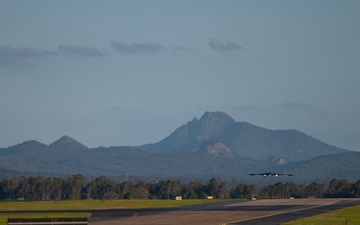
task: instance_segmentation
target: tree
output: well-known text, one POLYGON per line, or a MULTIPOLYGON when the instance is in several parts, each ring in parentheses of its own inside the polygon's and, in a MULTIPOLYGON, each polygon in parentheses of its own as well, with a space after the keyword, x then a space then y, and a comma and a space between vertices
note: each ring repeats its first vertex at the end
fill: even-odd
POLYGON ((271 198, 271 195, 270 197, 272 190, 272 186, 270 185, 268 185, 264 187, 260 190, 259 194, 261 198, 271 198))
POLYGON ((1 180, 0 191, 0 196, 4 199, 14 199, 16 198, 16 194, 15 190, 18 186, 19 185, 19 181, 17 180, 6 178, 5 178, 1 180))
POLYGON ((149 185, 146 185, 148 184, 142 181, 140 182, 135 185, 134 194, 134 198, 139 199, 147 199, 149 195, 149 185))
POLYGON ((63 199, 76 200, 81 199, 83 193, 82 192, 85 186, 85 178, 83 175, 77 174, 79 175, 74 175, 66 180, 63 191, 63 199))
POLYGON ((246 197, 250 198, 251 197, 255 197, 258 193, 257 186, 253 184, 252 184, 248 186, 248 191, 245 193, 246 197))
POLYGON ((226 184, 223 182, 219 185, 218 190, 216 196, 216 198, 222 199, 226 199, 229 198, 230 194, 230 193, 229 189, 228 189, 226 184))
POLYGON ((17 189, 17 193, 18 197, 23 198, 27 200, 31 199, 29 193, 30 188, 29 185, 29 179, 25 177, 21 177, 19 181, 19 184, 17 189))
POLYGON ((207 193, 209 196, 213 196, 215 197, 218 192, 219 186, 220 186, 217 180, 213 177, 209 180, 209 182, 207 186, 207 193))
POLYGON ((318 182, 313 182, 311 183, 305 187, 304 192, 304 197, 313 197, 318 198, 323 197, 325 191, 324 190, 324 186, 321 184, 316 183, 318 182))
POLYGON ((63 188, 65 183, 65 179, 63 178, 55 178, 52 180, 51 189, 51 199, 54 200, 61 200, 63 196, 63 188))
POLYGON ((6 191, 4 183, 3 184, 2 180, 0 180, 0 199, 6 199, 7 194, 6 191))
POLYGON ((271 189, 270 196, 273 198, 283 198, 288 197, 285 195, 287 195, 285 186, 282 182, 279 182, 275 183, 272 187, 272 191, 271 189))
POLYGON ((288 197, 301 197, 303 193, 304 187, 301 185, 293 183, 289 182, 291 183, 285 183, 285 189, 287 198, 288 197))
POLYGON ((207 195, 205 196, 206 191, 207 187, 200 181, 191 181, 187 186, 187 192, 189 193, 194 192, 197 196, 199 198, 207 198, 207 195))
POLYGON ((348 181, 344 180, 340 180, 338 183, 337 188, 336 186, 337 192, 337 197, 344 198, 349 198, 351 195, 351 190, 352 186, 348 181))
POLYGON ((41 200, 41 195, 43 178, 41 177, 29 177, 28 182, 28 186, 29 184, 27 195, 29 198, 29 200, 41 200))
POLYGON ((86 187, 87 198, 96 199, 118 199, 119 195, 115 192, 117 191, 116 184, 105 176, 100 176, 102 177, 97 178, 93 181, 89 183, 86 187))
POLYGON ((123 195, 123 199, 134 199, 134 194, 131 192, 129 192, 123 195))
POLYGON ((120 198, 119 197, 117 193, 113 191, 111 191, 104 193, 104 194, 102 198, 103 199, 111 200, 116 199, 120 198))
POLYGON ((198 195, 195 193, 197 192, 191 191, 189 193, 188 191, 187 198, 188 199, 199 199, 198 195))
POLYGON ((155 194, 156 198, 163 199, 171 199, 175 197, 176 196, 181 194, 181 182, 177 181, 169 180, 165 180, 167 181, 160 181, 156 183, 155 189, 153 189, 153 194, 155 194))
POLYGON ((243 184, 238 184, 235 188, 231 189, 230 194, 231 192, 231 198, 245 198, 246 196, 244 194, 244 187, 247 185, 243 184))
POLYGON ((352 187, 351 190, 352 188, 351 196, 355 198, 359 198, 360 196, 360 180, 358 180, 358 181, 353 184, 352 183, 352 187))
POLYGON ((329 183, 327 191, 327 197, 336 197, 338 191, 337 188, 339 181, 336 179, 332 179, 329 183))
POLYGON ((291 196, 298 197, 350 197, 360 197, 360 180, 354 183, 350 183, 345 180, 340 180, 334 179, 329 182, 326 190, 326 185, 313 182, 305 186, 294 183, 286 183, 278 182, 272 185, 268 185, 264 187, 258 192, 256 185, 239 184, 230 190, 225 182, 219 183, 215 178, 211 178, 206 186, 200 181, 193 181, 188 184, 185 184, 177 180, 165 180, 152 183, 147 183, 143 181, 136 183, 129 181, 124 181, 116 185, 113 181, 104 176, 99 177, 86 184, 84 175, 74 175, 68 178, 40 177, 36 177, 6 178, 0 179, 0 199, 12 199, 23 198, 27 200, 49 200, 72 199, 80 199, 84 198, 93 199, 116 199, 120 198, 129 199, 144 199, 148 198, 161 199, 170 199, 180 195, 186 199, 195 199, 202 198, 206 199, 210 195, 218 199, 230 198, 242 198, 253 197, 258 195, 263 198, 283 198, 291 196))
POLYGON ((118 189, 119 195, 120 197, 125 198, 123 197, 127 194, 133 193, 131 194, 134 195, 135 185, 132 181, 123 181, 122 183, 118 185, 118 189))

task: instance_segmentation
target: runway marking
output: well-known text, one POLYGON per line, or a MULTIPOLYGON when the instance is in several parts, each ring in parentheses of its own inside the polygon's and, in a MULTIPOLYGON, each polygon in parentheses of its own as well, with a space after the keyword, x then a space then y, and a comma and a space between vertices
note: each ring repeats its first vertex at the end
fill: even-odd
POLYGON ((250 218, 238 220, 224 223, 221 224, 223 225, 231 224, 233 223, 237 223, 250 220, 258 219, 262 218, 269 217, 282 214, 286 213, 290 213, 299 211, 311 209, 316 208, 324 206, 322 205, 318 206, 314 206, 305 208, 298 209, 287 211, 282 211, 275 213, 270 214, 261 216, 258 216, 250 218))

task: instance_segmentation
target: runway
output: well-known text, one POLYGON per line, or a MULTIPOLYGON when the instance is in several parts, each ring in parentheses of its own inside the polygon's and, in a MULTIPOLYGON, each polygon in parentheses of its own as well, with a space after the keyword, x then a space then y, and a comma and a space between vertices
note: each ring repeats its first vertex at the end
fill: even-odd
POLYGON ((180 225, 184 224, 209 225, 232 225, 236 224, 247 225, 262 224, 275 225, 302 218, 331 211, 349 206, 360 205, 360 199, 271 199, 267 200, 258 200, 254 201, 244 200, 233 200, 225 202, 174 208, 150 209, 103 210, 91 211, 92 215, 89 221, 89 225, 102 225, 106 224, 113 225, 119 224, 126 225, 147 225, 151 224, 162 225, 180 225))

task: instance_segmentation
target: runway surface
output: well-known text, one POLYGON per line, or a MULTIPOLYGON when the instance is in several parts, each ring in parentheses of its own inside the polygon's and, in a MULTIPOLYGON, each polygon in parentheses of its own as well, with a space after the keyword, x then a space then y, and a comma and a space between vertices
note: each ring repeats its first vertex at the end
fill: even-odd
POLYGON ((89 221, 89 225, 102 225, 106 224, 113 225, 119 224, 126 225, 148 225, 152 224, 161 225, 181 225, 185 224, 204 225, 215 225, 234 224, 249 225, 260 224, 275 225, 302 218, 331 211, 349 206, 360 205, 360 199, 273 199, 269 200, 258 200, 254 201, 244 200, 233 200, 225 202, 174 208, 150 209, 103 210, 91 211, 92 215, 89 221))

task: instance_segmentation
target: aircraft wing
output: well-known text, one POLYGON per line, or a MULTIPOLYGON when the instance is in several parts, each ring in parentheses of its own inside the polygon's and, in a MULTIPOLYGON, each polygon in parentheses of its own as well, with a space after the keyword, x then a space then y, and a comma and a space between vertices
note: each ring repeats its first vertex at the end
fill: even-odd
POLYGON ((294 176, 294 174, 285 174, 277 173, 268 172, 264 173, 253 173, 247 174, 251 176, 260 175, 265 177, 266 176, 276 176, 274 177, 281 176, 294 176))
POLYGON ((265 173, 251 173, 247 175, 253 176, 256 175, 260 175, 264 176, 268 174, 265 173))

